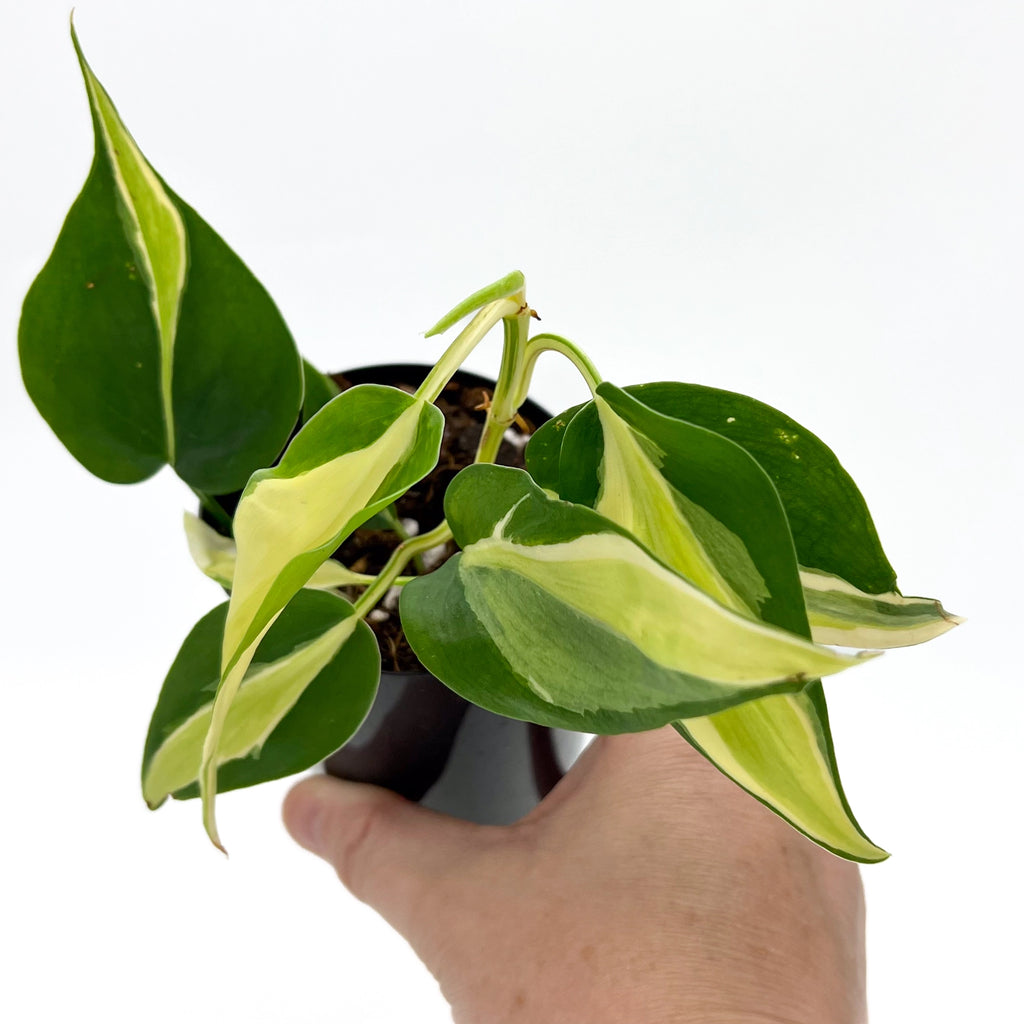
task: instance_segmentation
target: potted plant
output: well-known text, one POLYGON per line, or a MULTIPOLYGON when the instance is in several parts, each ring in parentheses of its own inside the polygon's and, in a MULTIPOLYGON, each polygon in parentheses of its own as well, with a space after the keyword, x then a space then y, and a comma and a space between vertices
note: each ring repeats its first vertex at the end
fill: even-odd
POLYGON ((429 338, 471 319, 411 390, 370 382, 343 391, 301 358, 275 305, 237 256, 147 163, 75 41, 96 133, 96 160, 49 259, 25 299, 18 341, 26 388, 55 433, 86 468, 109 482, 136 483, 169 463, 194 494, 204 517, 187 519, 191 548, 202 569, 230 591, 230 599, 204 617, 186 639, 158 698, 143 757, 143 796, 153 808, 169 797, 201 797, 206 831, 217 846, 216 793, 306 769, 346 744, 362 724, 380 685, 380 657, 368 620, 385 600, 421 664, 458 696, 499 716, 547 727, 599 734, 672 727, 725 773, 820 845, 854 861, 878 861, 887 855, 862 832, 845 801, 836 766, 820 678, 861 664, 879 649, 930 640, 958 622, 934 600, 901 596, 863 499, 830 450, 804 426, 753 398, 692 384, 661 382, 619 387, 605 380, 579 346, 554 333, 530 333, 535 315, 517 271, 475 292, 439 320, 429 338), (444 520, 412 534, 394 506, 436 468, 444 423, 436 403, 480 339, 501 323, 505 344, 474 453, 444 492, 444 520), (522 469, 494 464, 502 441, 520 414, 538 358, 549 351, 577 367, 593 397, 549 420, 529 438, 522 469), (394 535, 390 556, 369 572, 334 557, 354 531, 369 524, 394 535))

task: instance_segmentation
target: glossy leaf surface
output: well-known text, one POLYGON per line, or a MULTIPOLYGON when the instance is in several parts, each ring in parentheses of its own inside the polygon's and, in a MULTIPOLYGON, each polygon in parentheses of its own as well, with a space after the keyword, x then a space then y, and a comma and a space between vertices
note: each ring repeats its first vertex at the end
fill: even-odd
POLYGON ((560 459, 559 495, 569 500, 591 506, 633 534, 662 560, 724 606, 802 635, 808 636, 796 559, 786 517, 775 488, 760 466, 744 449, 713 431, 653 411, 626 392, 604 382, 598 389, 596 400, 578 413, 565 431, 560 459))
POLYGON ((145 159, 79 50, 95 133, 95 158, 84 188, 70 210, 51 256, 26 295, 19 331, 19 349, 25 385, 37 408, 72 454, 95 475, 114 482, 136 482, 168 463, 194 488, 214 494, 239 490, 253 470, 268 464, 280 453, 297 419, 303 388, 299 358, 283 319, 261 285, 212 229, 166 186, 145 159))
POLYGON ((392 502, 432 469, 437 462, 444 417, 436 407, 394 388, 362 384, 344 392, 325 405, 295 436, 277 467, 252 474, 233 517, 237 557, 222 650, 221 681, 208 738, 202 784, 207 829, 216 841, 211 805, 216 786, 212 772, 226 715, 261 637, 281 611, 352 530, 392 502))
POLYGON ((425 666, 468 700, 510 717, 598 732, 624 732, 656 727, 679 717, 723 708, 766 693, 800 690, 812 676, 840 671, 857 661, 813 645, 794 634, 763 625, 721 606, 639 546, 629 534, 589 509, 548 498, 523 471, 475 465, 462 472, 447 490, 446 517, 463 551, 434 573, 409 583, 402 592, 401 611, 407 637, 425 666))
MULTIPOLYGON (((206 575, 228 590, 232 588, 237 555, 235 542, 231 538, 225 537, 192 513, 186 512, 184 518, 185 532, 190 553, 197 567, 206 575)), ((351 571, 335 560, 329 559, 317 568, 305 586, 314 589, 331 589, 353 585, 366 585, 367 577, 351 571)))
POLYGON ((670 382, 641 385, 625 389, 654 410, 713 430, 744 448, 757 460, 778 490, 790 525, 800 565, 838 576, 861 590, 873 593, 889 592, 895 588, 896 575, 884 553, 864 498, 831 449, 808 429, 776 409, 747 396, 699 385, 670 382))
POLYGON ((883 649, 909 646, 925 642, 943 634, 965 620, 947 612, 938 600, 922 597, 905 597, 897 592, 868 594, 858 590, 837 577, 811 570, 801 570, 801 578, 812 634, 816 642, 849 647, 883 649))
MULTIPOLYGON (((300 593, 268 632, 239 691, 225 727, 218 773, 219 790, 240 788, 307 769, 343 745, 361 723, 374 699, 379 678, 379 653, 370 629, 352 616, 352 606, 337 596, 310 591, 300 593)), ((149 806, 156 807, 169 795, 182 798, 198 796, 197 780, 204 738, 211 719, 214 695, 219 678, 221 641, 227 609, 226 602, 200 620, 185 641, 166 678, 150 726, 143 761, 143 792, 149 806)))
POLYGON ((716 714, 674 723, 677 730, 722 771, 776 813, 821 846, 846 859, 870 863, 886 859, 888 854, 867 837, 854 817, 842 788, 831 738, 823 689, 817 681, 799 693, 770 696, 716 714))
MULTIPOLYGON (((622 390, 656 412, 710 430, 734 442, 754 458, 776 487, 790 526, 800 565, 836 575, 867 593, 884 593, 895 589, 895 574, 883 551, 863 497, 832 451, 814 434, 783 413, 748 396, 694 384, 661 382, 628 386, 622 390)), ((568 424, 584 406, 578 406, 552 419, 535 433, 526 450, 527 467, 543 486, 559 491, 561 448, 568 424)), ((599 483, 595 478, 585 485, 594 498, 599 483)), ((566 464, 580 486, 581 472, 566 464)), ((589 461, 589 470, 594 471, 599 454, 589 461)))
MULTIPOLYGON (((785 516, 763 488, 776 492, 764 473, 752 474, 729 453, 738 447, 727 439, 686 422, 661 415, 625 393, 603 384, 594 403, 578 412, 562 436, 559 457, 559 490, 592 501, 600 511, 629 529, 676 569, 696 580, 726 606, 786 627, 820 642, 823 638, 810 632, 804 611, 803 578, 798 572, 785 516), (773 594, 776 600, 757 600, 759 579, 765 595, 773 594)), ((816 681, 802 692, 765 697, 724 711, 675 723, 678 731, 728 775, 804 833, 841 856, 870 862, 887 856, 864 835, 845 800, 834 757, 823 690, 816 681)))

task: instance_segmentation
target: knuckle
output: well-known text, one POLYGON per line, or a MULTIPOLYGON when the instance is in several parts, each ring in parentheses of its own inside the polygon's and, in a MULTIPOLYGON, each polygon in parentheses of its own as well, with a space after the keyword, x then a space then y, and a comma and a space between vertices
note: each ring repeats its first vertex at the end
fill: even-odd
POLYGON ((390 814, 388 808, 382 802, 373 799, 352 808, 335 839, 332 861, 339 879, 352 894, 363 901, 367 898, 372 879, 373 866, 376 860, 374 851, 380 847, 390 814))

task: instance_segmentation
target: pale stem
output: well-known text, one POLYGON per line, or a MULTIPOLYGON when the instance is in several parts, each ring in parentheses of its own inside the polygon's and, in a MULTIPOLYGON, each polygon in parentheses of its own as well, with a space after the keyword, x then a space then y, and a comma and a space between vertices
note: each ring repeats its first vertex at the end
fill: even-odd
POLYGON ((533 313, 528 309, 521 309, 516 316, 504 318, 505 338, 501 365, 474 462, 492 463, 496 458, 505 432, 514 420, 523 399, 518 398, 521 392, 524 396, 530 379, 522 377, 528 368, 526 358, 530 318, 533 313))
MULTIPOLYGON (((527 344, 526 357, 527 368, 526 379, 528 383, 538 357, 545 351, 557 352, 569 359, 580 372, 592 394, 596 393, 597 387, 602 383, 602 379, 595 366, 581 349, 568 339, 551 333, 542 333, 530 338, 527 344)), ((520 400, 525 400, 525 393, 520 400)))
MULTIPOLYGON (((387 520, 392 531, 397 534, 401 541, 407 541, 412 537, 405 528, 396 510, 394 504, 381 511, 380 515, 387 520)), ((420 555, 414 555, 413 561, 418 573, 422 575, 426 574, 426 568, 420 555)))
POLYGON ((396 548, 378 576, 367 588, 354 604, 354 614, 363 619, 386 594, 399 578, 402 570, 411 559, 451 539, 452 534, 446 521, 442 522, 432 530, 403 542, 396 548))

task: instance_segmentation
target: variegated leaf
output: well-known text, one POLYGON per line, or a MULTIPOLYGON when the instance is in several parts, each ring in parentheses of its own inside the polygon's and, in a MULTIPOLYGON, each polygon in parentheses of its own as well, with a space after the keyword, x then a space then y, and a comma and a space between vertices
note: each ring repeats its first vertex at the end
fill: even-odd
MULTIPOLYGON (((247 786, 306 769, 337 749, 355 732, 372 704, 379 679, 379 653, 370 629, 352 614, 352 606, 339 597, 310 591, 299 594, 269 631, 243 681, 226 722, 218 759, 218 789, 226 790, 247 786)), ((227 607, 225 602, 202 619, 186 639, 166 679, 152 719, 143 759, 143 796, 153 809, 171 795, 180 798, 196 796, 203 744, 212 716, 214 696, 219 677, 220 649, 227 607)))
POLYGON ((167 462, 196 490, 216 494, 239 490, 253 470, 269 464, 279 453, 296 423, 304 389, 300 361, 290 334, 273 302, 241 261, 199 216, 168 188, 144 157, 107 94, 85 60, 73 32, 91 110, 95 135, 95 158, 83 190, 71 208, 51 256, 26 295, 19 331, 19 349, 25 385, 37 408, 72 454, 92 473, 117 483, 144 480, 167 462))
MULTIPOLYGON (((602 384, 592 410, 582 410, 565 433, 559 461, 568 463, 564 487, 571 494, 591 494, 597 480, 596 509, 626 528, 674 568, 696 581, 730 609, 785 624, 806 636, 810 635, 803 610, 802 586, 781 508, 772 519, 773 503, 748 499, 764 487, 775 490, 762 471, 752 474, 730 458, 733 442, 686 422, 661 415, 624 392, 602 384), (785 565, 765 558, 760 539, 791 554, 785 565), (704 478, 718 474, 726 491, 706 485, 704 478), (769 602, 762 597, 775 590, 784 600, 769 602), (727 528, 718 517, 731 517, 727 528)), ((816 681, 799 693, 773 695, 710 715, 674 722, 678 731, 730 777, 808 836, 841 856, 866 862, 887 856, 864 835, 845 800, 832 747, 823 690, 816 681)))
POLYGON ((445 515, 463 551, 434 574, 408 583, 401 598, 402 621, 409 641, 425 666, 468 700, 510 717, 597 732, 622 732, 653 728, 683 716, 718 710, 768 693, 800 690, 814 676, 841 671, 858 661, 726 609, 638 545, 628 533, 589 509, 548 498, 524 472, 491 466, 475 466, 463 471, 449 487, 445 515))
POLYGON ((818 844, 847 859, 864 862, 882 861, 889 855, 867 837, 855 819, 844 794, 836 765, 822 684, 815 682, 799 693, 770 696, 708 716, 673 722, 677 730, 716 766, 764 804, 818 844))
POLYGON ((211 839, 218 843, 214 818, 215 768, 225 720, 258 643, 280 612, 352 530, 390 503, 429 472, 437 462, 444 417, 434 406, 394 388, 363 384, 344 392, 327 404, 299 431, 277 467, 252 474, 233 517, 237 559, 222 649, 221 679, 205 749, 200 783, 204 800, 204 819, 211 839))
POLYGON ((798 567, 786 516, 774 486, 759 465, 744 449, 713 431, 655 412, 626 392, 606 382, 599 387, 594 401, 574 416, 563 435, 558 486, 560 497, 592 507, 631 533, 663 561, 726 607, 808 637, 798 567))
POLYGON ((885 649, 909 646, 922 643, 941 635, 965 620, 946 611, 938 600, 921 597, 905 597, 897 592, 869 594, 859 590, 836 576, 802 568, 800 575, 813 638, 818 643, 859 648, 885 649))
MULTIPOLYGON (((237 554, 234 540, 221 534, 192 513, 186 512, 184 516, 185 531, 190 553, 196 565, 203 573, 230 591, 233 581, 237 554)), ((353 585, 365 585, 368 581, 367 577, 351 571, 333 559, 329 559, 319 566, 307 582, 306 587, 312 589, 332 589, 353 585)))
POLYGON ((882 548, 864 498, 831 449, 810 430, 783 413, 748 396, 693 384, 665 382, 634 386, 625 389, 645 405, 665 415, 705 427, 739 444, 757 460, 777 489, 786 512, 800 564, 839 576, 864 591, 876 593, 890 592, 897 578, 882 548))

